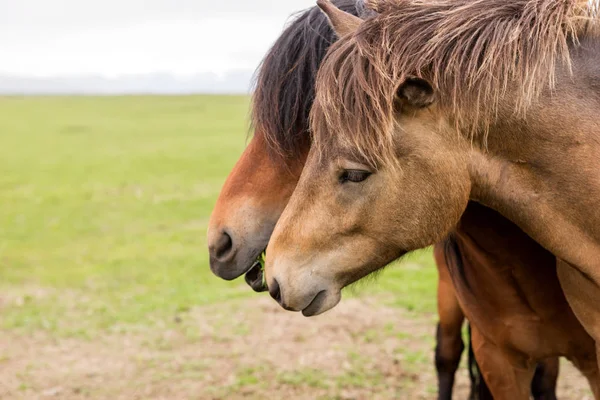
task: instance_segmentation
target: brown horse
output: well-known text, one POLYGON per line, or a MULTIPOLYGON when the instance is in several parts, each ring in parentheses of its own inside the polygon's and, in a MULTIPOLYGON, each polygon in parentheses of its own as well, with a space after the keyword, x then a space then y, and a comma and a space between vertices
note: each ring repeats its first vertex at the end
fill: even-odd
MULTIPOLYGON (((255 263, 257 257, 266 247, 274 226, 284 208, 296 185, 310 147, 308 114, 313 102, 316 73, 329 47, 337 38, 329 26, 326 16, 314 7, 299 16, 283 33, 266 56, 259 71, 253 102, 253 122, 255 133, 250 143, 226 181, 211 217, 209 232, 209 247, 211 268, 215 274, 225 279, 234 279, 245 273, 247 282, 257 291, 263 290, 262 270, 255 263)), ((438 376, 439 399, 451 399, 454 380, 464 347, 461 333, 464 317, 457 300, 447 269, 441 268, 438 289, 438 308, 440 317, 436 337, 435 363, 438 376)), ((551 373, 539 373, 532 383, 532 393, 548 392, 546 381, 556 382, 556 377, 551 373)), ((361 3, 353 0, 340 0, 335 3, 345 11, 355 15, 364 14, 361 3)), ((483 400, 487 391, 484 380, 472 386, 472 393, 484 393, 483 400)), ((469 353, 470 372, 478 367, 469 353)))
MULTIPOLYGON (((276 227, 267 251, 266 275, 271 294, 285 308, 316 316, 339 303, 341 288, 382 267, 408 251, 433 244, 457 226, 470 198, 496 209, 561 258, 557 267, 562 287, 578 318, 596 341, 600 338, 600 308, 597 297, 600 213, 589 212, 600 203, 600 181, 597 167, 600 154, 600 124, 594 111, 600 107, 600 45, 595 35, 596 2, 545 0, 495 1, 491 0, 427 1, 416 0, 381 3, 378 15, 363 22, 346 23, 359 26, 355 33, 343 36, 331 49, 320 71, 312 117, 314 144, 295 192, 276 227)), ((540 349, 533 349, 526 343, 512 343, 525 353, 536 350, 535 357, 559 355, 566 347, 538 335, 540 349)), ((544 279, 526 293, 549 285, 544 279)))
MULTIPOLYGON (((482 373, 495 399, 528 399, 529 387, 537 362, 543 361, 548 374, 558 374, 558 355, 565 355, 586 376, 597 399, 600 392, 600 380, 595 353, 595 343, 583 328, 571 310, 561 289, 556 271, 556 259, 514 225, 494 211, 476 203, 470 203, 455 231, 445 243, 436 245, 435 254, 438 266, 444 267, 449 271, 461 304, 471 324, 474 350, 482 373), (497 252, 510 247, 512 252, 497 252)), ((552 382, 545 389, 548 393, 535 393, 540 399, 555 398, 552 382)))

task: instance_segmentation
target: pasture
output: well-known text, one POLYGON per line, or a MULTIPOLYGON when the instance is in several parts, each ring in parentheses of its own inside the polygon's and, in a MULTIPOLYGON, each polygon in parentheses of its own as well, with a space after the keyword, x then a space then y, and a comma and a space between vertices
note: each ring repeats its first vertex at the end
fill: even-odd
MULTIPOLYGON (((205 237, 209 215, 224 180, 245 146, 249 98, 241 96, 131 97, 0 98, 0 398, 121 399, 233 399, 242 398, 337 399, 435 399, 436 389, 433 355, 436 314, 436 271, 430 251, 415 253, 377 276, 346 291, 341 306, 319 317, 309 319, 281 310, 267 294, 254 294, 243 281, 223 282, 209 271, 205 237)), ((590 397, 585 383, 571 367, 563 363, 560 391, 568 400, 590 397)), ((457 382, 458 399, 468 392, 467 373, 463 367, 457 382)))

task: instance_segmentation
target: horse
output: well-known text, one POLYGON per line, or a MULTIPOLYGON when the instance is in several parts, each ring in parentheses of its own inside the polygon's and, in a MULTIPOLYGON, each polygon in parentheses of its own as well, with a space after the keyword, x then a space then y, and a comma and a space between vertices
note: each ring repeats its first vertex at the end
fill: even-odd
MULTIPOLYGON (((354 16, 329 18, 341 27, 340 40, 330 48, 318 74, 316 97, 310 114, 313 143, 296 189, 274 229, 267 251, 265 274, 271 296, 286 309, 312 316, 329 310, 341 300, 341 289, 413 250, 426 247, 445 238, 457 225, 472 200, 501 213, 556 257, 556 276, 578 323, 570 328, 584 330, 598 343, 600 328, 597 297, 599 216, 588 211, 600 202, 600 181, 596 167, 600 149, 600 125, 593 111, 600 105, 598 62, 600 58, 597 23, 598 1, 520 0, 510 2, 491 0, 429 1, 401 0, 369 3, 378 13, 364 22, 354 16)), ((561 355, 564 349, 592 357, 593 348, 582 351, 539 335, 540 349, 509 337, 514 348, 525 354, 534 351, 536 357, 561 355)), ((553 271, 550 267, 531 293, 518 293, 534 317, 542 313, 529 303, 539 288, 549 289, 553 271)), ((528 370, 531 375, 531 363, 514 367, 528 370)))
MULTIPOLYGON (((221 278, 231 280, 245 274, 246 282, 256 291, 264 291, 262 271, 256 260, 266 247, 274 227, 297 183, 310 147, 308 116, 313 101, 316 74, 329 46, 337 39, 324 14, 315 6, 298 16, 282 34, 267 54, 258 70, 252 102, 253 137, 224 184, 210 219, 208 237, 211 271, 221 278)), ((456 298, 450 277, 446 269, 440 269, 437 294, 439 321, 436 331, 435 364, 438 378, 438 399, 451 399, 455 376, 464 348, 461 331, 465 318, 456 298)), ((477 379, 478 369, 471 350, 469 354, 469 371, 471 375, 471 398, 485 399, 488 392, 484 381, 477 379)), ((348 0, 337 0, 336 4, 343 10, 354 15, 367 14, 360 1, 348 0)), ((545 381, 557 382, 553 373, 539 373, 532 382, 532 393, 544 392, 545 381)))

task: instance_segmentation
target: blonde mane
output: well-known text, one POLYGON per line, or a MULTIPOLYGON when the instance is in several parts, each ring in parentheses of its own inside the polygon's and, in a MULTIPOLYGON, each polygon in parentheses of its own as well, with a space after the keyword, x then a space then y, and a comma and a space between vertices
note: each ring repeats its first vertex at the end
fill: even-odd
POLYGON ((316 99, 310 116, 315 148, 322 150, 334 139, 352 149, 360 157, 374 167, 392 160, 396 91, 400 83, 410 76, 426 78, 434 87, 439 109, 449 112, 457 128, 472 134, 485 128, 495 117, 499 103, 511 87, 510 98, 517 113, 523 113, 544 89, 554 84, 557 61, 570 68, 569 43, 577 44, 579 37, 595 33, 600 0, 387 0, 370 4, 379 13, 364 22, 355 34, 344 38, 332 46, 318 74, 316 99))

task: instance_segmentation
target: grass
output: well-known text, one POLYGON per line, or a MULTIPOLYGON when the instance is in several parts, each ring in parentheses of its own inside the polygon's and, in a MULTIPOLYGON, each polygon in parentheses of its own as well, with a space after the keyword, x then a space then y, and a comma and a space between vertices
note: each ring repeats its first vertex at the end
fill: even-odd
MULTIPOLYGON (((245 147, 249 99, 245 97, 117 97, 1 98, 0 106, 0 290, 15 298, 3 310, 1 323, 4 328, 32 331, 43 330, 58 334, 91 336, 119 325, 144 324, 169 317, 175 312, 196 306, 256 296, 240 282, 228 283, 215 278, 209 271, 205 235, 209 216, 224 179, 245 147)), ((429 253, 423 253, 402 267, 389 268, 376 282, 353 289, 352 293, 386 292, 392 294, 391 304, 419 311, 433 312, 435 274, 429 253)))
POLYGON ((436 282, 437 276, 430 250, 420 251, 385 269, 376 279, 367 279, 345 291, 347 305, 356 312, 356 320, 334 313, 308 320, 281 310, 264 294, 255 294, 242 281, 228 282, 215 278, 209 270, 205 235, 210 214, 224 180, 246 145, 248 97, 44 97, 34 98, 0 97, 0 382, 0 398, 25 399, 52 396, 66 399, 97 398, 218 398, 229 399, 277 397, 286 398, 401 398, 434 399, 435 378, 432 361, 436 282), (380 317, 365 326, 356 323, 365 312, 380 317), (377 304, 348 301, 352 297, 374 297, 377 304), (304 356, 318 364, 303 363, 304 356), (281 360, 290 368, 279 369, 281 360), (315 336, 326 335, 319 343, 315 336))

